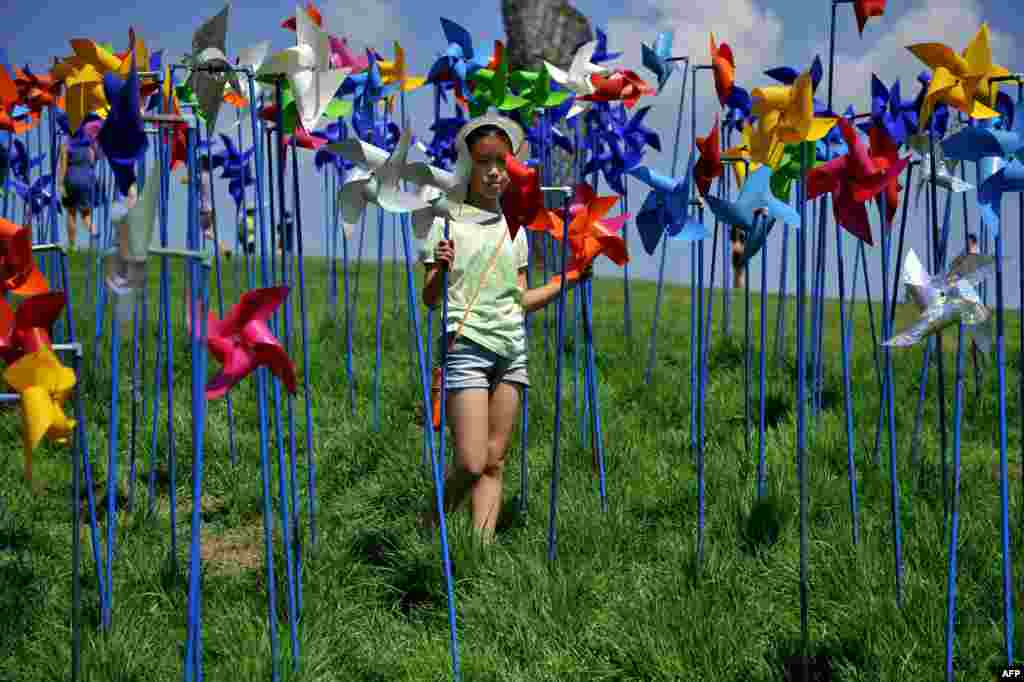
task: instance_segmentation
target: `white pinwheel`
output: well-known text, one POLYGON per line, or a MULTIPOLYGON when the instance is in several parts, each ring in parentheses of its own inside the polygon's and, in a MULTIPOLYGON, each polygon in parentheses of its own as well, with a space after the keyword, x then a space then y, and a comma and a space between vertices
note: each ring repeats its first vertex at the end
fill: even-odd
POLYGON ((564 71, 545 60, 544 64, 552 79, 560 85, 570 90, 575 94, 576 98, 565 118, 571 118, 590 109, 593 103, 579 98, 595 93, 591 77, 596 74, 606 74, 610 69, 606 66, 592 63, 591 59, 597 46, 597 40, 583 44, 577 51, 573 58, 568 72, 564 71))
POLYGON ((306 131, 313 131, 351 70, 350 68, 332 69, 330 59, 331 55, 329 37, 326 31, 315 25, 302 7, 296 7, 296 45, 277 53, 259 67, 257 74, 262 76, 283 75, 288 78, 293 93, 300 122, 306 131))

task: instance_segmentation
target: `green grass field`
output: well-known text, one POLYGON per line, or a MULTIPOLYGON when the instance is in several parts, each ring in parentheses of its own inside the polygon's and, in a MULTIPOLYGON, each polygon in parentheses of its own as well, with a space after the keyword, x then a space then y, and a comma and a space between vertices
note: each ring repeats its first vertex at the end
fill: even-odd
MULTIPOLYGON (((557 563, 547 564, 546 544, 553 418, 554 352, 544 352, 543 312, 534 317, 531 360, 528 514, 517 517, 508 503, 496 545, 484 550, 474 544, 465 513, 450 521, 461 655, 465 681, 621 680, 763 681, 784 679, 785 661, 800 652, 798 491, 795 451, 795 306, 790 298, 787 359, 778 367, 769 355, 767 449, 769 502, 755 508, 759 295, 753 293, 752 450, 744 449, 743 295, 733 295, 731 335, 722 334, 721 294, 717 290, 706 409, 706 538, 704 567, 696 573, 697 477, 689 442, 689 291, 667 287, 659 343, 659 365, 650 388, 642 380, 655 291, 653 282, 633 282, 633 343, 623 335, 622 278, 596 280, 594 317, 610 510, 602 513, 590 450, 580 438, 574 398, 572 340, 567 342, 557 563)), ((432 485, 420 462, 424 435, 415 418, 421 395, 407 333, 404 275, 396 308, 390 268, 386 270, 380 432, 371 429, 376 269, 363 264, 355 326, 356 416, 348 413, 343 326, 328 318, 325 262, 310 258, 306 270, 320 543, 315 552, 308 543, 303 393, 294 407, 304 550, 300 664, 292 673, 280 528, 273 400, 269 402, 282 680, 450 680, 447 616, 438 539, 425 540, 416 529, 416 516, 428 506, 432 485)), ((904 543, 904 607, 896 607, 887 449, 872 458, 879 398, 865 305, 855 306, 853 383, 862 542, 852 546, 837 305, 827 304, 825 405, 808 429, 810 624, 813 651, 830 657, 834 680, 940 680, 943 671, 946 571, 937 405, 944 402, 951 425, 956 332, 946 332, 946 397, 938 399, 933 368, 917 467, 911 462, 910 445, 923 347, 894 352, 899 481, 904 543)), ((178 576, 169 572, 170 525, 165 412, 161 411, 155 515, 146 517, 152 402, 138 434, 136 510, 118 515, 111 633, 99 631, 98 591, 88 532, 83 532, 84 679, 105 682, 180 679, 185 639, 188 547, 191 509, 190 347, 178 312, 174 364, 178 576)), ((45 444, 35 457, 36 492, 21 477, 20 419, 16 408, 4 408, 0 436, 7 444, 0 473, 0 681, 32 682, 70 679, 70 468, 67 450, 45 444)), ((239 462, 229 462, 226 403, 210 403, 208 414, 203 535, 203 632, 207 681, 270 680, 255 379, 233 390, 239 462)), ((996 379, 993 353, 979 387, 968 369, 963 420, 957 680, 984 680, 1003 662, 996 379)), ((91 371, 93 313, 84 303, 85 255, 77 254, 73 275, 86 360, 79 384, 86 406, 95 480, 106 481, 110 351, 103 345, 98 371, 91 371)), ((1018 316, 1007 320, 1007 370, 1015 585, 1022 583, 1018 316)), ((126 378, 120 390, 120 495, 128 494, 129 388, 126 378)), ((145 387, 152 393, 158 268, 153 267, 145 387)), ((506 501, 519 492, 521 468, 517 436, 507 466, 506 501)), ((769 297, 768 351, 773 349, 775 297, 769 297)), ((127 377, 131 336, 123 337, 121 377, 127 377)), ((178 266, 173 300, 180 311, 182 277, 178 266)), ((298 321, 292 355, 301 377, 298 321)), ((233 277, 225 273, 228 302, 237 298, 233 277)), ((99 518, 105 533, 105 491, 99 518)), ((897 327, 914 313, 900 310, 897 327)))

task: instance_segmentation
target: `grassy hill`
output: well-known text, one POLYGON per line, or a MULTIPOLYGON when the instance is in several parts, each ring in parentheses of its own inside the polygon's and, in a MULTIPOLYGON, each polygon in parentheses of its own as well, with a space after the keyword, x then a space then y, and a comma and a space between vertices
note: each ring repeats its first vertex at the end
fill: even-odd
MULTIPOLYGON (((552 352, 544 351, 543 312, 535 316, 532 334, 528 514, 517 516, 508 502, 496 545, 485 551, 473 545, 465 513, 451 520, 461 656, 465 680, 672 680, 784 680, 785 661, 799 652, 798 543, 792 297, 787 315, 789 351, 780 366, 769 355, 767 448, 769 501, 756 507, 758 294, 754 291, 750 452, 744 434, 742 297, 734 294, 731 334, 722 334, 720 293, 717 289, 706 405, 706 534, 704 566, 696 577, 697 477, 689 442, 689 291, 667 286, 659 344, 659 364, 650 388, 641 381, 654 299, 654 283, 633 282, 633 344, 623 334, 622 279, 601 279, 594 286, 596 344, 610 507, 602 514, 589 446, 581 440, 574 399, 572 340, 567 343, 557 564, 547 565, 546 542, 552 437, 555 307, 550 308, 552 352)), ((438 541, 421 538, 415 520, 431 499, 432 484, 420 463, 423 436, 415 415, 421 400, 407 332, 404 274, 395 306, 391 269, 386 269, 381 431, 371 430, 376 269, 363 264, 355 324, 356 416, 347 409, 343 326, 327 317, 326 263, 310 258, 306 270, 320 546, 309 547, 302 390, 294 406, 304 551, 300 672, 291 673, 279 516, 275 510, 279 637, 285 680, 450 680, 447 619, 438 541)), ((933 362, 917 463, 910 446, 923 348, 894 351, 898 458, 905 561, 905 607, 896 609, 887 449, 872 457, 879 398, 865 305, 856 305, 853 370, 861 545, 852 546, 837 304, 826 304, 824 410, 809 424, 810 622, 814 650, 829 657, 834 681, 940 679, 944 653, 946 563, 937 408, 943 402, 951 425, 956 332, 946 333, 946 397, 938 399, 933 362)), ((89 535, 83 531, 84 667, 87 681, 179 679, 185 638, 189 517, 191 509, 190 352, 180 312, 176 314, 174 406, 179 576, 167 571, 170 536, 166 412, 161 407, 154 516, 146 516, 153 395, 138 433, 135 509, 118 514, 111 634, 98 630, 98 593, 89 535)), ((7 443, 0 476, 0 680, 24 682, 70 678, 70 469, 67 450, 47 445, 36 454, 37 492, 21 479, 20 419, 15 408, 3 408, 0 442, 7 443)), ((207 681, 269 680, 269 652, 255 381, 251 378, 232 392, 239 463, 229 462, 226 402, 210 403, 207 430, 203 539, 203 633, 207 681)), ((993 353, 978 387, 969 368, 964 391, 957 679, 982 680, 1002 659, 996 376, 993 353)), ((93 311, 83 304, 85 255, 74 255, 78 324, 88 348, 80 384, 89 418, 90 447, 104 531, 110 353, 104 345, 96 373, 91 370, 93 311)), ((1021 578, 1021 441, 1018 385, 1017 317, 1007 321, 1011 480, 1015 585, 1021 578)), ((129 336, 122 335, 119 477, 122 508, 129 490, 129 336)), ((152 394, 158 269, 154 267, 144 387, 152 394)), ((519 437, 509 451, 505 501, 520 491, 519 437)), ((271 399, 271 488, 280 503, 271 399)), ((775 297, 769 299, 768 351, 773 350, 775 297)), ((180 311, 182 276, 178 266, 172 299, 180 311)), ((292 355, 302 376, 298 321, 292 355)), ((237 298, 230 270, 225 275, 228 302, 237 298)), ((286 449, 288 413, 281 399, 286 449)))

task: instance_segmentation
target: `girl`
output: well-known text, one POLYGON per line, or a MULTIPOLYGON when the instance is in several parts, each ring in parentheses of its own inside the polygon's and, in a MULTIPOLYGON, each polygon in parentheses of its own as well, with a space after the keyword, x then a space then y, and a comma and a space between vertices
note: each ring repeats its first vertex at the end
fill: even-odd
MULTIPOLYGON (((529 291, 526 286, 528 255, 525 229, 510 239, 506 222, 501 214, 500 197, 510 182, 505 163, 506 155, 526 152, 522 127, 505 117, 489 114, 466 122, 457 137, 459 187, 451 198, 499 215, 498 219, 480 225, 449 221, 449 240, 444 240, 444 219, 436 219, 421 248, 420 256, 426 268, 423 302, 431 308, 438 306, 442 292, 442 270, 448 269, 448 325, 440 342, 448 345, 446 377, 448 423, 454 441, 455 461, 445 484, 445 511, 450 514, 469 496, 473 525, 485 543, 491 543, 501 505, 505 453, 518 415, 521 388, 528 385, 524 313, 541 309, 559 297, 559 285, 555 280, 529 291)), ((425 518, 437 522, 436 505, 431 501, 432 514, 425 518)), ((581 277, 590 277, 589 269, 581 277)))
POLYGON ((68 213, 67 223, 68 245, 70 251, 76 247, 77 225, 77 216, 81 215, 83 223, 92 238, 97 234, 91 220, 91 214, 94 203, 94 192, 97 182, 95 170, 96 154, 93 144, 70 138, 61 148, 58 169, 58 185, 62 193, 62 203, 68 213))

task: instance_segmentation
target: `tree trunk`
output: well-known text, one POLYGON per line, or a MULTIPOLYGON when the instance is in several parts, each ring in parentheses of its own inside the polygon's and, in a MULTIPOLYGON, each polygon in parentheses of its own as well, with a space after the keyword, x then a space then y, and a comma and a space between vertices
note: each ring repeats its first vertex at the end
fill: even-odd
POLYGON ((565 0, 501 0, 501 7, 507 39, 506 52, 510 70, 540 70, 543 66, 542 59, 566 70, 577 48, 594 38, 588 19, 565 0))

